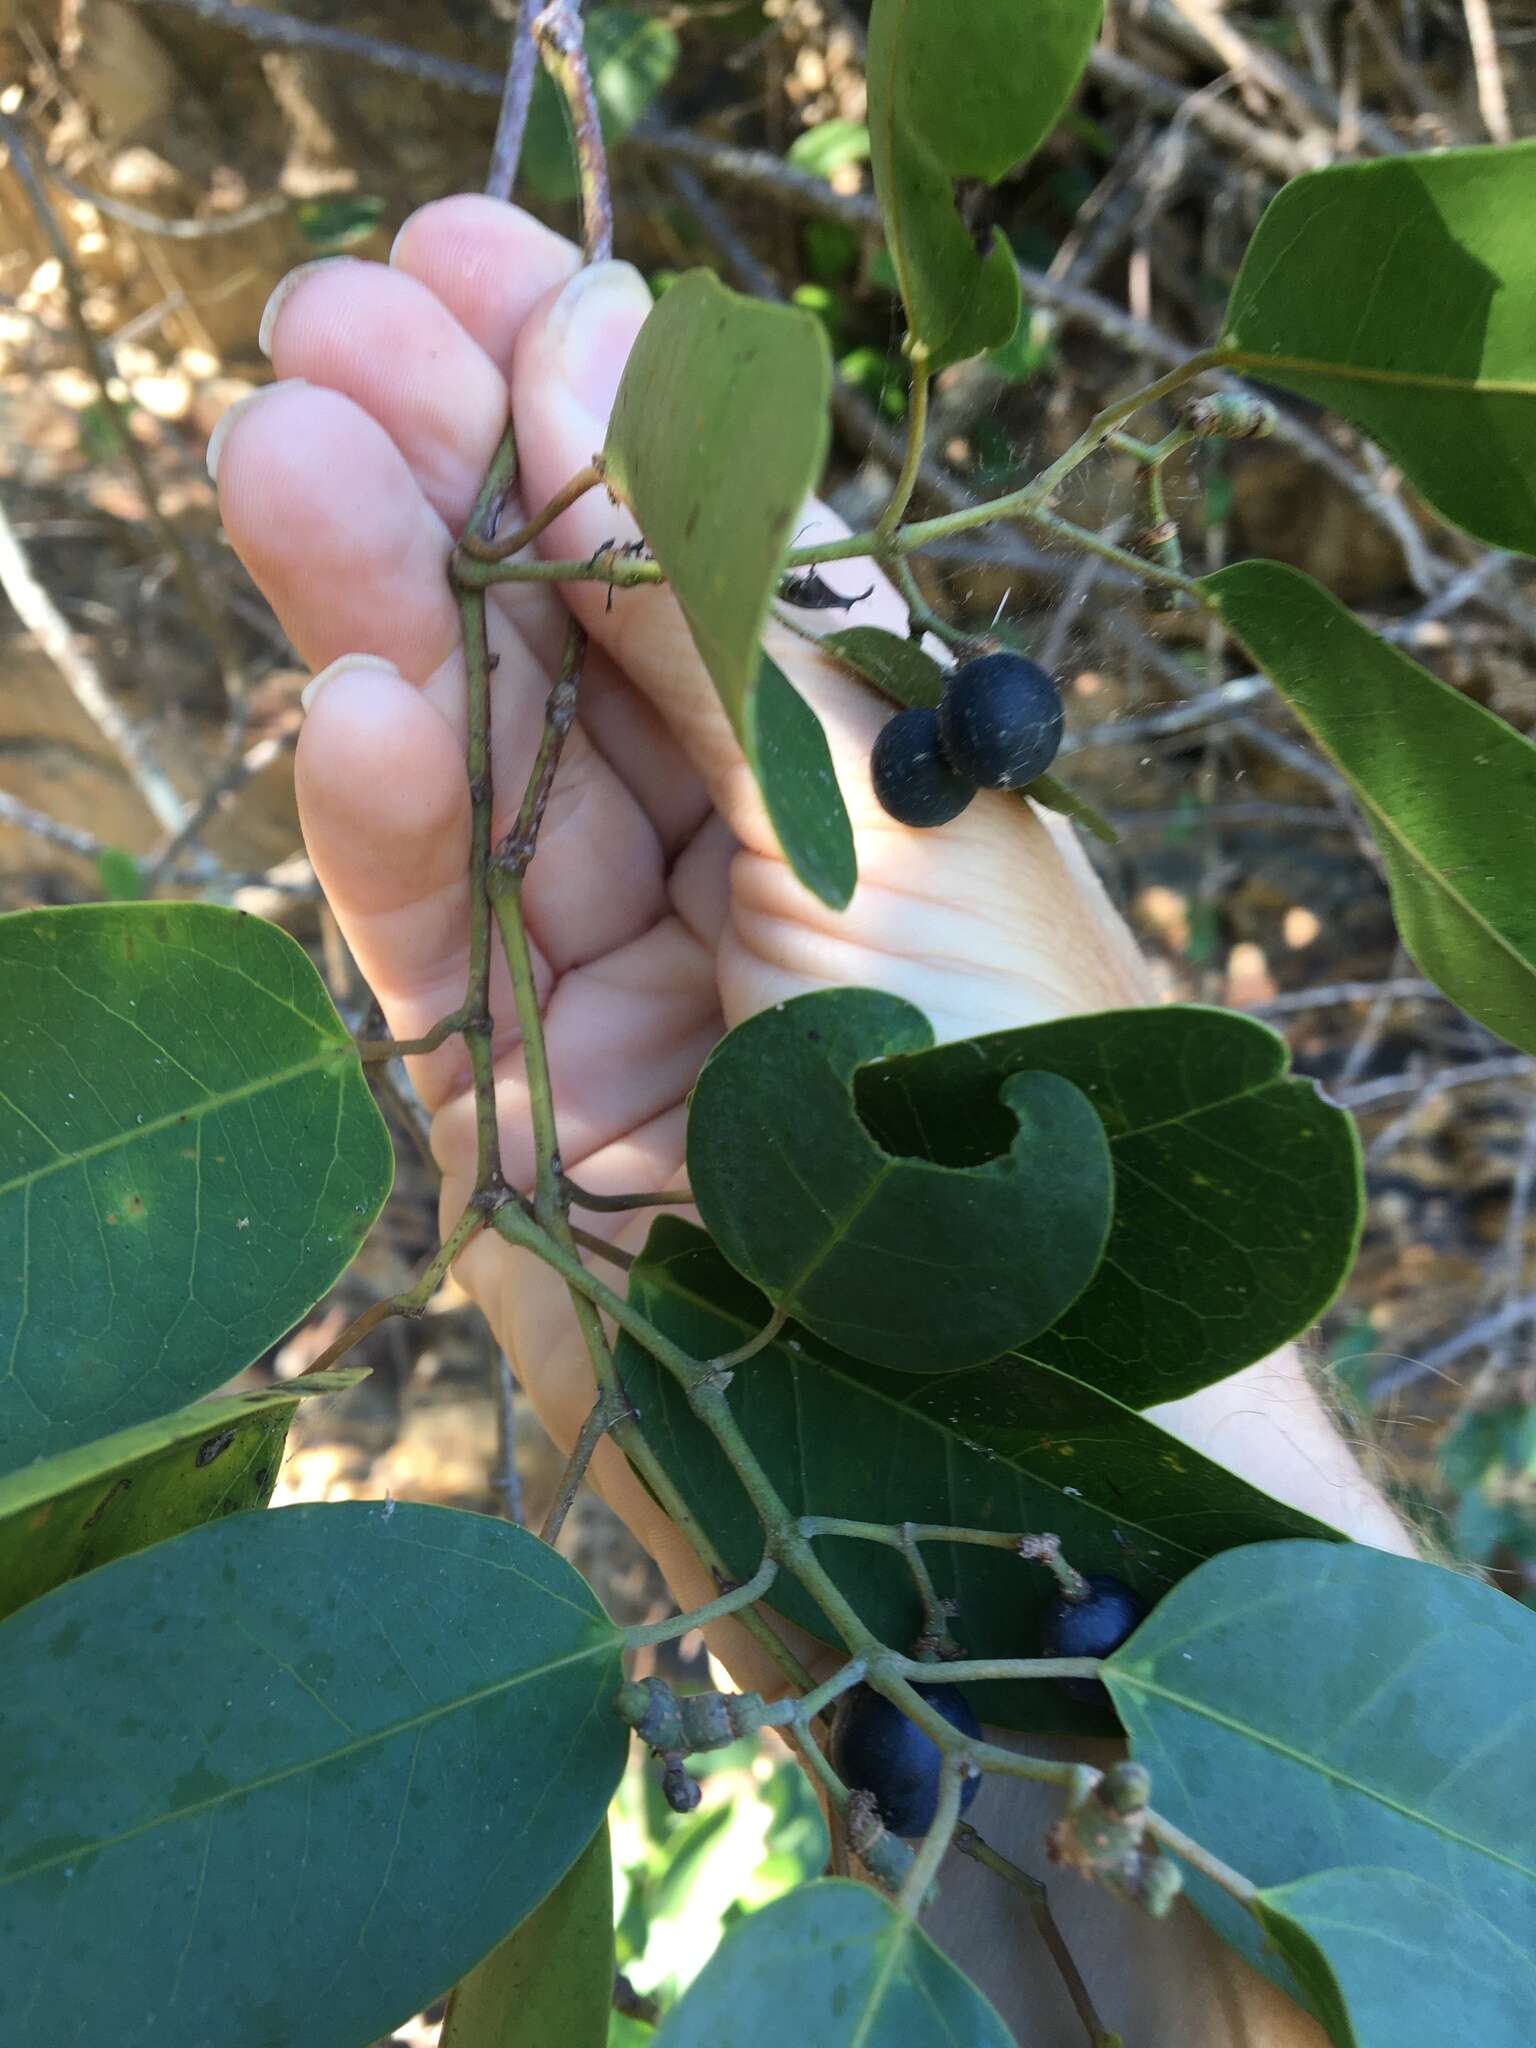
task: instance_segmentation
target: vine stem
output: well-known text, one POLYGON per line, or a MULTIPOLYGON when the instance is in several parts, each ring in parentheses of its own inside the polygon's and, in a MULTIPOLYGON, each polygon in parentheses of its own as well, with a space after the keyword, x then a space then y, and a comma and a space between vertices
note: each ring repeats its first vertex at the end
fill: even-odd
POLYGON ((612 253, 612 211, 606 155, 599 110, 586 59, 580 13, 574 0, 552 0, 534 17, 533 30, 544 66, 563 96, 571 116, 580 191, 584 261, 590 264, 608 260, 612 253))
POLYGON ((605 480, 605 467, 601 457, 597 456, 556 492, 540 511, 507 534, 493 541, 482 540, 471 533, 459 543, 463 553, 472 559, 484 562, 503 561, 529 545, 558 517, 605 480))
POLYGON ((533 20, 537 0, 519 0, 504 79, 496 132, 484 189, 486 197, 510 201, 515 185, 538 66, 538 54, 533 32, 533 20))
POLYGON ((486 1211, 473 1205, 468 1206, 416 1281, 393 1296, 374 1302, 361 1312, 321 1354, 296 1377, 305 1377, 324 1371, 339 1360, 376 1326, 396 1315, 412 1317, 421 1315, 442 1283, 458 1254, 487 1223, 486 1211))
POLYGON ((910 503, 923 461, 931 380, 928 346, 920 341, 909 341, 911 369, 909 410, 903 464, 891 497, 877 525, 875 536, 875 552, 882 555, 900 524, 910 503))
POLYGON ((1103 2026, 1087 1986, 1052 1913, 1046 1886, 991 1847, 970 1824, 962 1820, 955 1830, 954 1847, 1019 1891, 1088 2035, 1090 2048, 1124 2048, 1120 2037, 1103 2026))
POLYGON ((897 1897, 897 1910, 914 1921, 922 1909, 942 1861, 950 1846, 959 1820, 961 1798, 970 1772, 962 1755, 947 1756, 941 1775, 935 1815, 897 1897))
POLYGON ((673 1206, 692 1206, 693 1198, 688 1189, 645 1191, 607 1195, 596 1194, 582 1187, 567 1175, 564 1179, 565 1192, 569 1205, 599 1213, 617 1213, 650 1207, 673 1206))
POLYGON ((635 1625, 623 1630, 625 1648, 632 1649, 672 1641, 697 1628, 701 1629, 756 1602, 768 1591, 778 1573, 778 1562, 771 1556, 765 1556, 752 1578, 722 1594, 719 1598, 698 1608, 653 1624, 635 1625))
POLYGON ((630 1412, 620 1390, 619 1400, 623 1405, 617 1406, 610 1391, 604 1390, 599 1395, 583 1424, 566 1464, 561 1481, 540 1532, 540 1540, 551 1547, 555 1545, 599 1442, 621 1417, 630 1412))

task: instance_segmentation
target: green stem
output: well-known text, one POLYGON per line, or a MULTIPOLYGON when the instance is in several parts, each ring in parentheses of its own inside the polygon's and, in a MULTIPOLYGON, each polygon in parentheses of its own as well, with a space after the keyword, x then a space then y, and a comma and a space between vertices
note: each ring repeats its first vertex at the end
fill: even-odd
POLYGON ((482 540, 473 533, 466 534, 459 545, 463 557, 483 562, 493 562, 507 559, 529 545, 558 517, 604 481, 605 469, 601 457, 596 458, 560 488, 541 510, 509 533, 493 541, 482 540))
POLYGON ((471 800, 471 828, 469 924, 469 972, 462 1034, 472 1070, 476 1118, 477 1149, 475 1183, 476 1195, 491 1198, 504 1187, 495 1088, 490 1001, 490 906, 486 888, 492 829, 493 785, 490 742, 490 665, 484 592, 459 592, 458 598, 467 675, 468 713, 466 764, 471 800))
POLYGON ((912 1541, 920 1544, 934 1542, 961 1544, 1015 1551, 1022 1537, 1004 1532, 916 1522, 895 1526, 828 1516, 806 1516, 799 1519, 798 1527, 807 1538, 838 1537, 871 1542, 898 1549, 904 1548, 903 1531, 908 1532, 912 1541))
POLYGON ((875 553, 883 554, 909 505, 923 461, 930 386, 929 351, 925 343, 912 341, 909 346, 911 368, 910 404, 906 425, 906 442, 903 463, 890 500, 880 518, 875 532, 875 553))
POLYGON ((961 1821, 955 1831, 955 1848, 1019 1891, 1087 2033, 1091 2048, 1124 2048, 1121 2039, 1103 2026, 1086 1983, 1052 1915, 1046 1886, 990 1846, 969 1823, 961 1821))
POLYGON ((632 1626, 623 1631, 626 1650, 675 1640, 696 1628, 701 1629, 754 1603, 767 1592, 778 1572, 777 1560, 766 1555, 752 1578, 713 1601, 691 1611, 653 1624, 632 1626))
POLYGON ((326 1370, 382 1322, 396 1315, 414 1317, 422 1314, 462 1249, 488 1222, 484 1210, 474 1205, 468 1207, 416 1281, 393 1296, 369 1304, 298 1377, 304 1377, 326 1370))
POLYGON ((604 1389, 598 1396, 584 1423, 569 1457, 559 1486, 540 1533, 540 1540, 551 1547, 555 1545, 601 1438, 629 1411, 621 1391, 616 1400, 612 1391, 604 1389))
POLYGON ((1182 1830, 1152 1809, 1147 1809, 1145 1829, 1167 1849, 1211 1880, 1250 1910, 1254 1910, 1259 1888, 1231 1866, 1210 1852, 1182 1830))
POLYGON ((961 1800, 968 1773, 962 1758, 952 1755, 947 1758, 941 1775, 935 1816, 902 1886, 896 1902, 898 1911, 914 1921, 921 1912, 944 1857, 950 1847, 959 1818, 961 1800))
POLYGON ((933 1679, 937 1670, 945 1682, 999 1682, 1068 1679, 1098 1680, 1101 1676, 1101 1661, 1090 1658, 1020 1659, 980 1659, 948 1660, 937 1667, 929 1660, 900 1657, 892 1667, 905 1677, 924 1683, 933 1679))
POLYGON ((922 1555, 915 1525, 906 1522, 898 1529, 896 1547, 900 1550, 915 1584, 923 1614, 923 1636, 937 1655, 954 1646, 948 1627, 948 1613, 922 1555))

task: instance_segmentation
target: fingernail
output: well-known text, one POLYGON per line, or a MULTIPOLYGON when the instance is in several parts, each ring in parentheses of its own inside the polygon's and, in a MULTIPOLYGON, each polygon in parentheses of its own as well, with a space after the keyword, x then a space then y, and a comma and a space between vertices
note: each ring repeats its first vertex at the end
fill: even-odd
POLYGON ((355 262, 355 258, 340 255, 313 259, 297 266, 284 275, 273 288, 260 317, 257 340, 260 353, 269 361, 272 357, 272 345, 277 321, 284 306, 302 284, 317 271, 355 262))
POLYGON ((550 314, 548 333, 567 385, 580 404, 600 422, 606 424, 630 348, 654 301, 642 275, 627 262, 609 261, 581 269, 563 289, 550 314))
POLYGON ((382 672, 397 676, 401 673, 394 664, 380 655, 367 653, 347 653, 339 656, 311 678, 302 691, 300 699, 301 708, 306 714, 311 711, 321 691, 340 675, 353 671, 364 670, 374 673, 382 672))
POLYGON ((392 242, 387 261, 391 267, 396 265, 397 258, 407 234, 415 221, 431 207, 440 202, 434 200, 426 202, 411 211, 402 222, 392 242))
POLYGON ((266 385, 231 404, 214 425, 209 437, 205 458, 208 475, 212 482, 217 483, 219 466, 228 437, 234 426, 245 413, 277 391, 306 386, 306 379, 288 378, 266 385))

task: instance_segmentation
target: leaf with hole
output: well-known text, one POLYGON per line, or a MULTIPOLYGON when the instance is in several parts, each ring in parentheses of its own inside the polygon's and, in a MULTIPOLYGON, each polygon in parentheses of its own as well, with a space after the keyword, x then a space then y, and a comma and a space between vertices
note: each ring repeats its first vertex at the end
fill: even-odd
POLYGON ((357 2048, 429 2004, 547 1896, 596 1831, 623 1767, 627 1739, 609 1704, 620 1679, 620 1638, 575 1570, 524 1530, 481 1516, 392 1502, 285 1508, 218 1521, 71 1582, 0 1626, 0 1952, 0 2020, 9 2034, 40 2011, 58 2048, 150 2048, 171 2039, 237 2048, 357 2048))
POLYGON ((0 920, 0 1074, 0 1473, 179 1406, 223 1383, 279 1339, 349 1265, 388 1193, 393 1168, 389 1140, 349 1034, 303 950, 277 927, 235 911, 202 904, 149 902, 20 912, 0 920))
MULTIPOLYGON (((676 70, 680 49, 675 31, 662 20, 628 6, 595 6, 584 13, 583 40, 604 138, 610 146, 629 133, 676 70)), ((519 169, 529 185, 544 198, 563 202, 575 198, 578 188, 573 145, 564 99, 541 66, 535 77, 519 169)))
POLYGON ((0 1480, 0 1619, 71 1578, 218 1517, 267 1504, 276 1481, 293 1412, 304 1398, 344 1391, 366 1376, 366 1367, 337 1369, 200 1403, 25 1466, 0 1480))
POLYGON ((656 2048, 779 2048, 788 2043, 831 2048, 1013 2048, 1011 2036, 988 2001, 939 1951, 917 1925, 869 1887, 840 1879, 820 1879, 797 1888, 735 1926, 684 1998, 666 2016, 655 2038, 656 2048))
POLYGON ((852 892, 852 839, 815 717, 760 651, 761 636, 803 501, 818 481, 826 450, 830 362, 824 330, 811 314, 742 297, 702 270, 681 277, 653 308, 627 360, 604 451, 609 482, 628 503, 671 586, 706 668, 759 783, 786 856, 804 883, 837 909, 852 892))
POLYGON ((1536 747, 1500 719, 1383 642, 1309 577, 1274 563, 1253 560, 1204 579, 1223 618, 1347 779, 1369 818, 1386 867, 1395 918, 1403 942, 1425 973, 1471 1016, 1524 1050, 1536 1052, 1536 860, 1526 825, 1536 807, 1536 747))
POLYGON ((443 2023, 439 2048, 607 2048, 614 1973, 613 1882, 609 1833, 606 1821, 550 1894, 454 1988, 443 2023))
MULTIPOLYGON (((1358 1546, 1297 1542, 1236 1551, 1211 1561, 1171 1593, 1104 1668, 1136 1758, 1151 1770, 1157 1809, 1266 1892, 1344 1866, 1376 1866, 1422 1879, 1526 1945, 1536 1922, 1536 1861, 1530 1823, 1536 1808, 1536 1615, 1486 1584, 1443 1568, 1358 1546)), ((1223 1936, 1279 1982, 1285 1974, 1244 1908, 1205 1879, 1190 1875, 1190 1895, 1223 1936)))
MULTIPOLYGON (((1119 1576, 1149 1605, 1223 1547, 1329 1532, 1218 1467, 1103 1393, 1028 1359, 1002 1359, 966 1374, 916 1375, 869 1367, 791 1324, 766 1350, 735 1370, 727 1394, 732 1413, 793 1515, 820 1514, 892 1524, 908 1519, 1009 1533, 1054 1531, 1078 1569, 1119 1576)), ((676 1218, 661 1218, 630 1278, 630 1298, 667 1337, 698 1358, 722 1356, 762 1330, 766 1300, 733 1272, 702 1232, 676 1218)), ((617 1353, 622 1376, 651 1442, 737 1578, 748 1577, 762 1558, 762 1528, 750 1501, 670 1376, 626 1335, 617 1353)), ((954 1629, 969 1655, 992 1657, 1038 1656, 1041 1622, 1056 1585, 1045 1570, 1024 1565, 1006 1548, 935 1544, 924 1548, 940 1592, 958 1602, 954 1629)), ((850 1539, 821 1539, 817 1552, 865 1621, 889 1644, 908 1645, 922 1625, 910 1575, 895 1551, 850 1539)), ((1047 1684, 990 1684, 974 1688, 974 1704, 988 1722, 1049 1732, 1113 1726, 1107 1710, 1081 1707, 1047 1684)), ((818 1606, 784 1573, 767 1603, 823 1640, 836 1640, 818 1606)))
POLYGON ((1479 2048, 1529 2048, 1536 1997, 1536 1964, 1531 1937, 1517 1939, 1517 1930, 1495 1925, 1463 1901, 1417 1877, 1395 1869, 1348 1868, 1331 1870, 1259 1893, 1256 1905, 1258 1919, 1285 1960, 1335 2048, 1404 2048, 1405 2043, 1477 2042, 1479 2048), (1404 1966, 1407 1959, 1433 1959, 1432 1967, 1404 1966))
POLYGON ((867 990, 841 989, 807 995, 767 1010, 731 1031, 706 1061, 691 1097, 688 1124, 688 1178, 702 1218, 728 1258, 785 1312, 854 1356, 917 1372, 961 1368, 991 1358, 1047 1328, 1082 1290, 1099 1262, 1109 1225, 1112 1193, 1108 1149, 1097 1114, 1074 1084, 1050 1073, 1014 1072, 999 1076, 993 1101, 995 1144, 958 1165, 917 1155, 920 1146, 884 1146, 873 1137, 856 1107, 855 1076, 870 1063, 932 1044, 931 1030, 922 1013, 898 998, 867 990))
POLYGON ((1322 1099, 1311 1080, 1289 1076, 1285 1041, 1256 1020, 1192 1005, 1080 1016, 901 1055, 861 1069, 854 1090, 859 1112, 876 1140, 896 1152, 920 1148, 954 1168, 990 1158, 1008 1135, 998 1090, 1020 1068, 1056 1075, 1076 1086, 1094 1106, 1107 1132, 1115 1179, 1114 1219, 1105 1256, 1085 1289, 1052 1326, 1025 1345, 1031 1356, 1136 1408, 1188 1394, 1266 1355, 1313 1323, 1333 1299, 1353 1263, 1363 1211, 1358 1146, 1352 1119, 1322 1099))
POLYGON ((962 17, 921 0, 877 0, 870 22, 866 65, 871 157, 875 186, 911 334, 926 346, 933 371, 1009 341, 1018 318, 1019 288, 1015 258, 1000 231, 975 236, 957 204, 957 188, 994 185, 1041 144, 1062 111, 1086 63, 1101 18, 1098 0, 980 0, 971 0, 962 17))
POLYGON ((1269 383, 1281 385, 1340 413, 1380 441, 1429 501, 1447 518, 1496 546, 1536 554, 1536 269, 1530 261, 1530 223, 1536 204, 1536 142, 1501 147, 1427 151, 1313 171, 1284 186, 1260 220, 1233 287, 1220 345, 1228 361, 1269 383))

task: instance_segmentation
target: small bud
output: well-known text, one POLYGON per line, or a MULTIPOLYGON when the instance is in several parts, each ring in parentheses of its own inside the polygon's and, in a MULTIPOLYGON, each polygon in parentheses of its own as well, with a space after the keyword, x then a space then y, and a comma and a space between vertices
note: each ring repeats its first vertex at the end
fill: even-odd
POLYGON ((1277 415, 1273 406, 1259 398, 1233 393, 1209 395, 1192 401, 1183 408, 1182 418, 1192 433, 1199 438, 1249 439, 1266 437, 1273 432, 1277 423, 1277 415))
POLYGON ((1183 1882, 1181 1868, 1172 1858, 1150 1849, 1144 1856, 1138 1882, 1134 1888, 1134 1896, 1149 1916, 1159 1920, 1167 1915, 1182 1890, 1183 1882))
POLYGON ((1144 1810, 1151 1800, 1151 1777, 1146 1768, 1139 1763, 1124 1761, 1112 1765, 1106 1772, 1098 1790, 1098 1796, 1111 1811, 1123 1819, 1144 1810))
POLYGON ((725 1747, 735 1739, 726 1695, 716 1692, 704 1692, 685 1696, 678 1702, 684 1739, 674 1746, 690 1752, 705 1751, 725 1747))
POLYGON ((659 1678, 651 1677, 639 1683, 630 1682, 620 1687, 613 1700, 614 1711, 648 1747, 657 1752, 686 1749, 687 1745, 679 1703, 667 1685, 659 1678))
POLYGON ((851 1795, 844 1821, 849 1847, 881 1888, 891 1894, 898 1892, 915 1856, 910 1846, 886 1829, 873 1794, 857 1789, 851 1795))
POLYGON ((672 1753, 665 1756, 662 1783, 663 1795, 672 1811, 688 1814, 697 1808, 702 1798, 702 1787, 689 1773, 680 1754, 672 1753))

